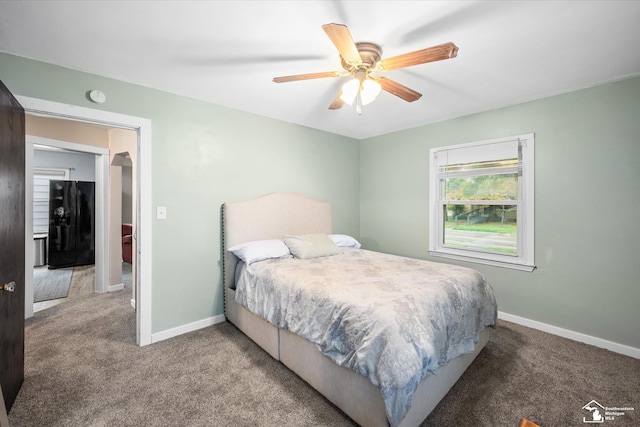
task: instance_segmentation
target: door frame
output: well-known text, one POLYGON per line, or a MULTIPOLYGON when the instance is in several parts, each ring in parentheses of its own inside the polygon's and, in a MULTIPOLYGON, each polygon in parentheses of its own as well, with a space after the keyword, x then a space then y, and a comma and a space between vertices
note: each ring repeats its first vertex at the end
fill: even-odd
MULTIPOLYGON (((27 113, 53 118, 59 118, 106 126, 134 130, 137 134, 137 199, 137 270, 136 303, 136 341, 139 346, 144 346, 152 343, 152 238, 151 227, 153 222, 151 164, 151 129, 152 123, 150 119, 110 112, 23 96, 14 95, 27 113)), ((101 154, 96 156, 96 176, 99 168, 104 168, 100 172, 109 176, 109 157, 101 154)), ((27 244, 26 251, 25 272, 32 275, 33 267, 33 244, 27 244)), ((104 290, 108 285, 109 264, 108 259, 108 251, 105 251, 107 261, 101 276, 106 279, 104 290)), ((105 242, 108 246, 108 219, 104 220, 105 242)), ((105 194, 103 207, 108 213, 108 194, 105 194)), ((31 298, 29 311, 33 314, 33 298, 31 298)), ((32 230, 29 230, 30 239, 32 239, 32 230)), ((25 302, 27 310, 29 305, 25 302)), ((31 283, 31 294, 33 289, 31 283)))
MULTIPOLYGON (((108 186, 109 180, 109 150, 105 148, 86 145, 30 135, 25 135, 26 146, 25 157, 25 184, 26 188, 25 227, 26 240, 25 259, 26 265, 32 265, 35 257, 32 241, 33 237, 33 191, 34 145, 44 145, 70 151, 91 154, 95 156, 95 206, 96 212, 95 239, 95 289, 97 293, 109 292, 109 255, 110 251, 108 234, 109 214, 108 186)), ((25 274, 25 317, 31 317, 33 313, 33 273, 25 274), (29 309, 28 301, 32 302, 29 309)))

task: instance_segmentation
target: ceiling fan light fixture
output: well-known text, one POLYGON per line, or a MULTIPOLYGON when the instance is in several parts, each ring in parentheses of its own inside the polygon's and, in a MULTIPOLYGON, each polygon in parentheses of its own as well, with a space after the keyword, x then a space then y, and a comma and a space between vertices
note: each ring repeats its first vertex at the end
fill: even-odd
POLYGON ((374 101, 379 94, 381 90, 381 85, 377 82, 371 79, 367 79, 363 81, 361 93, 362 104, 366 105, 374 101))
POLYGON ((343 85, 342 89, 342 93, 340 97, 346 104, 352 105, 358 93, 360 85, 360 81, 356 78, 355 78, 348 81, 343 85))
POLYGON ((366 105, 374 101, 380 92, 381 90, 381 85, 377 82, 368 78, 364 79, 361 84, 359 78, 355 78, 345 83, 342 88, 342 94, 340 97, 345 103, 352 105, 356 99, 357 96, 360 95, 362 105, 366 105))

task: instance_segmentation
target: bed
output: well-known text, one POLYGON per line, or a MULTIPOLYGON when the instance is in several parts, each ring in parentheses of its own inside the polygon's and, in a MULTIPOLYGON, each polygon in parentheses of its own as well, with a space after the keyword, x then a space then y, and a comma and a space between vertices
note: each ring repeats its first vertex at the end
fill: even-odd
MULTIPOLYGON (((341 244, 335 253, 303 259, 306 237, 324 239, 333 234, 331 204, 292 193, 274 193, 251 200, 226 203, 222 206, 223 266, 226 318, 246 335, 317 390, 358 424, 364 426, 417 426, 424 420, 472 362, 488 341, 489 329, 495 322, 497 309, 491 288, 478 272, 460 267, 387 255, 341 244), (460 335, 460 342, 418 345, 411 337, 422 337, 424 330, 401 330, 401 338, 396 337, 390 326, 377 319, 370 322, 375 338, 368 337, 362 314, 354 310, 376 311, 389 318, 421 317, 407 309, 397 313, 383 309, 385 299, 393 300, 386 283, 424 272, 431 271, 445 282, 455 282, 455 276, 478 282, 461 289, 460 294, 429 297, 430 303, 454 300, 461 307, 471 288, 481 288, 480 296, 457 316, 466 321, 452 319, 451 313, 428 316, 435 329, 428 333, 434 337, 460 335), (245 254, 234 255, 245 242, 268 242, 277 244, 272 255, 259 262, 244 262, 245 254), (377 291, 370 292, 372 300, 362 297, 365 284, 360 276, 377 277, 377 291), (356 277, 350 268, 358 263, 377 266, 372 274, 371 267, 347 285, 343 285, 346 277, 356 277), (363 349, 362 344, 379 343, 381 355, 372 361, 369 357, 374 345, 363 349), (284 239, 296 256, 277 253, 284 239), (426 350, 417 351, 419 364, 402 356, 424 346, 426 350), (314 322, 324 316, 333 320, 333 326, 325 328, 314 322), (392 378, 393 365, 400 365, 402 380, 392 378), (385 265, 395 268, 392 276, 384 271, 385 265), (298 238, 302 239, 303 252, 298 251, 298 238), (400 271, 394 266, 404 264, 400 271), (306 276, 298 276, 303 269, 306 276)), ((395 294, 404 307, 410 305, 421 309, 425 298, 406 294, 404 290, 395 294)))

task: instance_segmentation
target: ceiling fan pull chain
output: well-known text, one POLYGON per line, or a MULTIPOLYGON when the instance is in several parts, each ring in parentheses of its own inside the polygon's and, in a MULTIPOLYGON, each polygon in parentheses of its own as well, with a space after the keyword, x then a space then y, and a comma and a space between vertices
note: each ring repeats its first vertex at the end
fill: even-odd
POLYGON ((363 104, 362 100, 363 84, 366 77, 366 72, 361 69, 356 73, 356 77, 358 81, 358 87, 356 97, 356 111, 358 115, 362 115, 362 108, 363 104))

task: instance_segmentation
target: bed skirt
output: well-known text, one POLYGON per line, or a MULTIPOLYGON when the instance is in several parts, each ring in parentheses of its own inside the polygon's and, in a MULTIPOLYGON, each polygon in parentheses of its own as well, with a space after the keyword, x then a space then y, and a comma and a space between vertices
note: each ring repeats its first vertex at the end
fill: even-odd
MULTIPOLYGON (((389 425, 380 389, 376 387, 365 377, 347 368, 340 366, 322 354, 313 343, 288 331, 277 328, 239 305, 235 300, 235 291, 225 287, 225 310, 227 319, 272 356, 294 372, 361 426, 374 427, 385 427, 389 425)), ((486 344, 489 338, 489 329, 480 332, 480 340, 476 343, 474 352, 456 357, 440 368, 437 375, 429 375, 421 381, 413 398, 412 407, 400 425, 402 427, 418 426, 431 412, 469 366, 486 344)))

